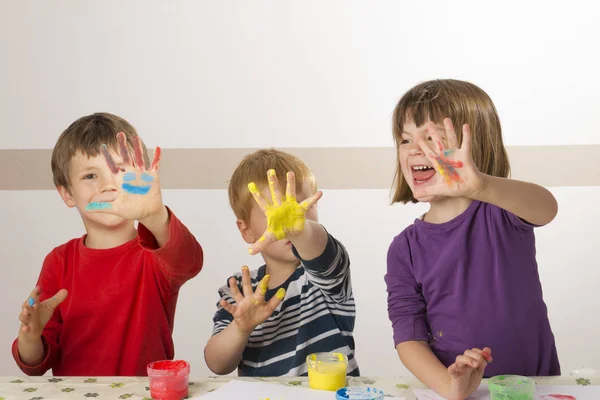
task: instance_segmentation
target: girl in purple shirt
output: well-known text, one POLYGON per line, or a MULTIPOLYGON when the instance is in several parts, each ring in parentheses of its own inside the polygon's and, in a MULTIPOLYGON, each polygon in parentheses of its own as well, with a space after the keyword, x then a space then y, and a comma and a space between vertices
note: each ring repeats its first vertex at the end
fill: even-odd
POLYGON ((417 85, 401 98, 394 111, 393 128, 397 151, 397 166, 393 202, 429 202, 429 211, 393 239, 389 249, 387 267, 388 314, 393 326, 395 346, 402 362, 421 381, 445 398, 463 400, 478 387, 484 375, 513 374, 533 376, 560 375, 560 367, 537 269, 534 228, 550 223, 557 213, 557 202, 549 190, 535 184, 509 179, 510 166, 502 138, 500 122, 493 102, 485 92, 471 83, 455 80, 434 80, 417 85), (463 127, 456 133, 453 126, 463 127))

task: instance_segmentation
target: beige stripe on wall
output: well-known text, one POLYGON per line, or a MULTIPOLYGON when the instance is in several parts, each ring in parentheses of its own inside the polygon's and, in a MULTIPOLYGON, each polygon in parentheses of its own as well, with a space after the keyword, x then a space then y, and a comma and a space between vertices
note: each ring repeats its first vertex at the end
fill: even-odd
MULTIPOLYGON (((341 147, 337 148, 287 148, 281 149, 300 157, 316 175, 320 189, 390 189, 395 166, 395 149, 391 147, 341 147)), ((507 146, 511 164, 513 178, 534 182, 548 187, 557 186, 600 186, 600 145, 573 145, 569 146, 507 146)), ((161 162, 161 184, 164 189, 225 189, 232 172, 244 155, 251 153, 254 149, 225 148, 221 149, 164 149, 161 162)), ((9 149, 0 151, 0 190, 54 190, 50 166, 51 149, 9 149)))

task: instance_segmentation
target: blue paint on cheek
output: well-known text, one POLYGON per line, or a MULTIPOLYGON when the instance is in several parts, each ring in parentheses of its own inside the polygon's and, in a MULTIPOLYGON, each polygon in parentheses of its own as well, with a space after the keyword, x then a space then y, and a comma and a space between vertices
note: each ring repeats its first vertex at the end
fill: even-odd
POLYGON ((150 186, 138 186, 126 183, 123 183, 122 186, 123 190, 124 190, 129 193, 134 194, 139 194, 144 195, 148 193, 150 189, 150 186))
POLYGON ((109 202, 91 202, 93 203, 89 203, 86 207, 86 211, 96 211, 110 209, 112 208, 112 204, 109 202))
POLYGON ((151 175, 147 173, 142 173, 141 176, 141 180, 145 182, 152 182, 154 179, 155 178, 151 175))
POLYGON ((28 300, 28 304, 29 306, 33 306, 35 303, 34 299, 30 297, 28 300))
POLYGON ((124 174, 123 179, 126 182, 134 181, 136 178, 136 173, 132 172, 128 172, 124 174))

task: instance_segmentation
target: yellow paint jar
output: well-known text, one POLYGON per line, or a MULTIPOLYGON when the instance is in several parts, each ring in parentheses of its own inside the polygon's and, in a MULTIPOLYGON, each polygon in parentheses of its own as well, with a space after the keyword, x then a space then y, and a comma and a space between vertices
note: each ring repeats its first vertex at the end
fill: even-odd
POLYGON ((307 356, 306 362, 307 364, 309 385, 311 389, 322 390, 335 391, 346 386, 346 375, 348 360, 347 355, 340 353, 314 353, 307 356))

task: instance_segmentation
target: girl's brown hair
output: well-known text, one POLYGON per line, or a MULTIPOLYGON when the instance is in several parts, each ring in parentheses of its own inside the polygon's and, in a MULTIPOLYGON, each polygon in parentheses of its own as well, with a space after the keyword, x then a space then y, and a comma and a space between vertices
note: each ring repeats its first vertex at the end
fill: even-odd
MULTIPOLYGON (((445 79, 428 81, 415 86, 402 96, 395 108, 393 116, 393 133, 397 151, 402 141, 402 133, 406 122, 413 121, 417 127, 421 127, 430 120, 437 124, 442 124, 445 117, 451 119, 457 135, 458 142, 462 144, 462 124, 468 124, 472 133, 471 146, 471 156, 479 171, 488 175, 507 178, 510 173, 510 166, 506 150, 503 143, 500 121, 494 105, 491 99, 482 89, 471 83, 459 80, 445 79)), ((393 188, 392 203, 400 203, 417 202, 408 184, 403 177, 397 152, 397 164, 393 188)))

